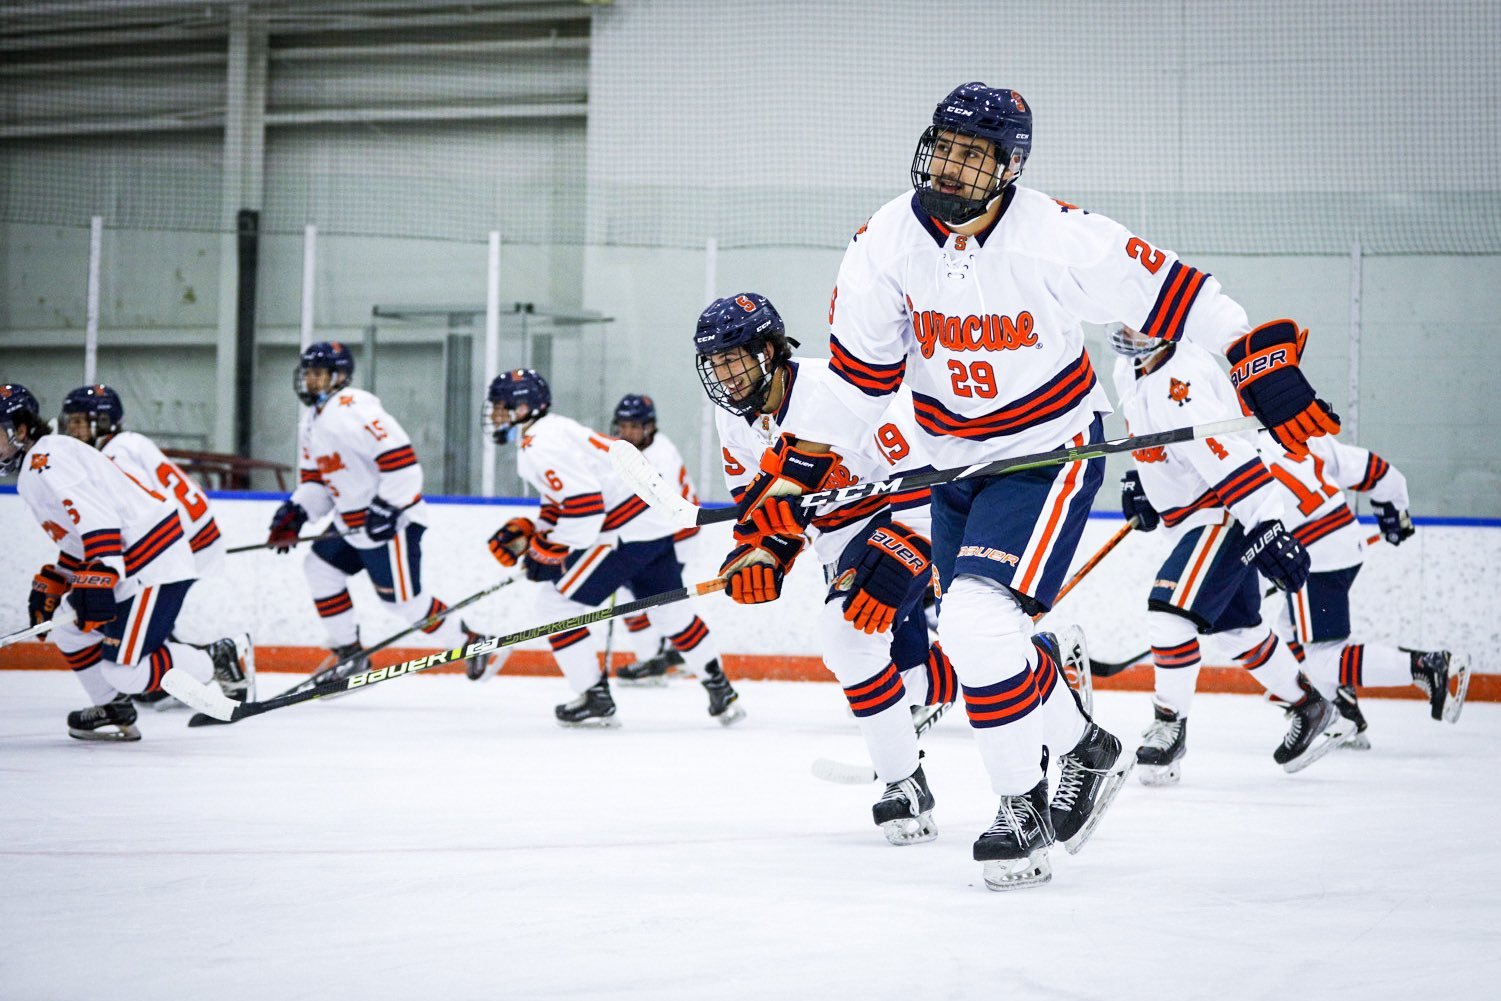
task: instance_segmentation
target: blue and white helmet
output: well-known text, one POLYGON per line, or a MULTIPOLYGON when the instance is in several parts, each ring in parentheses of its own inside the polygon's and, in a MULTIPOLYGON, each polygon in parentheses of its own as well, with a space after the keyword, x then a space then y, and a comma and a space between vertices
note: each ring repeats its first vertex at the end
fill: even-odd
POLYGON ((961 225, 980 217, 988 207, 1020 175, 1032 144, 1032 115, 1029 107, 1017 92, 1002 88, 991 88, 980 82, 970 82, 957 87, 936 106, 931 123, 920 139, 911 166, 911 180, 923 210, 949 225, 961 225), (982 171, 972 184, 983 192, 979 197, 967 197, 961 192, 944 192, 934 187, 934 177, 956 172, 970 163, 958 156, 947 136, 954 134, 988 140, 993 146, 995 169, 982 171))
POLYGON ((481 429, 490 434, 496 444, 507 444, 513 420, 511 413, 525 404, 529 409, 523 420, 530 421, 545 415, 551 407, 551 390, 544 377, 533 368, 511 370, 495 377, 489 385, 486 404, 482 411, 481 429), (502 416, 496 416, 496 403, 505 411, 502 416))
POLYGON ((311 344, 301 352, 298 364, 294 372, 294 391, 301 402, 309 406, 320 406, 334 393, 349 386, 355 367, 354 358, 347 346, 337 341, 322 341, 311 344), (328 388, 321 392, 311 392, 306 387, 306 372, 311 369, 322 369, 328 371, 331 377, 328 388))
POLYGON ((772 303, 760 293, 744 292, 715 300, 700 314, 695 333, 696 362, 700 380, 712 402, 731 413, 744 417, 759 412, 766 404, 776 373, 792 355, 782 319, 772 303))
POLYGON ((61 409, 60 430, 68 432, 68 416, 76 414, 86 415, 89 437, 81 439, 97 446, 100 437, 112 435, 121 431, 123 416, 123 405, 117 392, 107 385, 98 384, 77 387, 65 396, 61 409))
POLYGON ((18 472, 27 451, 47 430, 40 417, 40 406, 34 395, 20 383, 0 384, 0 475, 11 475, 18 472))

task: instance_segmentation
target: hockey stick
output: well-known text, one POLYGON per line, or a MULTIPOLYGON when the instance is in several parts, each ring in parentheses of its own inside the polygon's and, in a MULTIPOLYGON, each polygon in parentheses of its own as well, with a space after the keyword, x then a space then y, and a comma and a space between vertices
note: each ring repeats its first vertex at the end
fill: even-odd
MULTIPOLYGON (((988 477, 1188 441, 1261 428, 1261 424, 1254 416, 1229 420, 1002 459, 974 465, 914 473, 881 481, 869 481, 844 487, 801 495, 800 502, 805 507, 844 503, 879 494, 890 494, 975 477, 988 477)), ((667 513, 679 527, 692 527, 737 519, 738 507, 705 509, 683 499, 632 445, 618 441, 611 443, 610 454, 616 472, 652 506, 667 513)))
POLYGON ((228 721, 232 722, 328 695, 364 688, 399 677, 418 673, 432 668, 461 662, 530 640, 687 599, 723 590, 727 584, 721 577, 705 581, 609 608, 598 609, 565 619, 504 635, 482 637, 464 646, 414 658, 396 665, 370 670, 295 693, 278 696, 264 701, 232 703, 233 708, 228 721))
MULTIPOLYGON (((316 672, 274 697, 278 699, 297 694, 336 679, 340 669, 387 648, 410 634, 428 628, 469 605, 514 583, 520 577, 510 576, 396 633, 377 643, 316 672)), ((218 719, 200 712, 189 719, 188 726, 194 727, 232 722, 218 719)))
MULTIPOLYGON (((1121 662, 1107 662, 1090 659, 1090 674, 1095 677, 1109 677, 1117 674, 1150 658, 1151 650, 1149 648, 1121 662)), ((1366 542, 1368 546, 1377 544, 1383 537, 1378 533, 1367 538, 1366 542)), ((1266 590, 1263 594, 1263 598, 1271 597, 1278 592, 1275 586, 1266 590)))
MULTIPOLYGON (((319 535, 303 537, 283 542, 267 542, 230 548, 224 552, 229 555, 279 546, 295 547, 304 543, 316 542, 344 537, 360 531, 359 527, 350 528, 340 531, 333 531, 333 526, 331 522, 327 529, 319 535)), ((398 516, 413 507, 423 499, 419 497, 395 511, 398 516)))
MULTIPOLYGON (((857 765, 820 757, 812 765, 813 774, 818 778, 842 784, 864 784, 877 780, 876 772, 868 765, 857 765)), ((1132 518, 1105 543, 1066 583, 1060 590, 1053 603, 1054 607, 1120 543, 1137 526, 1137 519, 1132 518)), ((943 703, 931 714, 917 724, 915 729, 919 738, 955 703, 943 703)), ((1043 611, 1031 617, 1035 623, 1049 613, 1043 611)), ((1080 685, 1087 683, 1088 679, 1081 679, 1080 685)))
POLYGON ((35 636, 43 635, 54 627, 54 622, 50 619, 18 631, 13 632, 0 637, 0 648, 10 645, 35 636))

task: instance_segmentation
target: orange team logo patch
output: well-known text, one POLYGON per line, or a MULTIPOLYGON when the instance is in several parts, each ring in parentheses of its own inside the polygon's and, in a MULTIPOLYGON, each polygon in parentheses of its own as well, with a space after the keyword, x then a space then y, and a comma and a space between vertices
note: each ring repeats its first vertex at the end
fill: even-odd
POLYGON ((1190 383, 1171 378, 1169 390, 1169 399, 1181 406, 1190 401, 1190 383))
POLYGON ((352 405, 354 401, 352 394, 345 394, 339 398, 339 404, 346 407, 352 405))
POLYGON ((68 535, 67 530, 53 521, 48 520, 42 523, 42 529, 51 537, 54 542, 59 542, 68 535))
POLYGON ((43 471, 49 467, 49 453, 35 453, 31 456, 30 469, 33 471, 39 472, 43 471))
POLYGON ((528 448, 533 444, 534 436, 530 435, 523 435, 520 440, 520 448, 524 450, 528 448))
POLYGON ((319 455, 314 460, 320 475, 325 477, 334 472, 347 468, 339 452, 335 452, 330 455, 319 455))

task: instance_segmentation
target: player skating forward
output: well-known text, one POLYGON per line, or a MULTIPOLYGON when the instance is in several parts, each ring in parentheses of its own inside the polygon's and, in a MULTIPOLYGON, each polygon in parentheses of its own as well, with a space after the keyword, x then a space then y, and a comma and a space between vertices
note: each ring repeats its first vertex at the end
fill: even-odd
MULTIPOLYGON (((626 394, 616 404, 610 433, 636 447, 665 481, 676 485, 685 499, 694 505, 699 501, 696 492, 677 446, 658 429, 656 409, 652 397, 642 394, 626 394)), ((616 669, 616 677, 624 684, 654 685, 665 684, 670 669, 683 665, 683 659, 664 632, 656 628, 648 614, 644 612, 623 620, 633 642, 649 645, 656 639, 656 654, 646 659, 616 669)), ((699 528, 689 527, 674 533, 675 554, 680 568, 688 564, 699 528)))
MULTIPOLYGON (((937 832, 931 814, 935 802, 922 769, 909 706, 955 699, 953 672, 937 643, 930 644, 921 601, 931 582, 928 491, 925 487, 892 495, 884 494, 821 510, 810 523, 737 525, 734 546, 721 567, 732 600, 749 605, 777 600, 785 576, 809 539, 829 585, 817 625, 824 662, 843 688, 886 792, 873 808, 874 821, 894 845, 933 840, 937 832)), ((808 408, 821 384, 831 378, 827 360, 793 356, 782 319, 772 303, 759 293, 747 292, 713 301, 700 315, 695 332, 698 371, 706 392, 713 401, 727 484, 736 502, 748 506, 747 490, 776 494, 778 480, 757 477, 763 467, 817 467, 816 480, 831 485, 885 479, 898 472, 928 468, 915 448, 910 405, 898 398, 854 445, 833 453, 806 454, 796 448, 797 433, 810 419, 808 408)), ((754 513, 768 520, 782 504, 774 498, 754 513)))
MULTIPOLYGON (((1287 592, 1297 591, 1308 576, 1309 556, 1283 525, 1284 499, 1248 432, 1138 450, 1122 482, 1122 513, 1137 518, 1139 531, 1152 531, 1162 522, 1172 542, 1171 552, 1158 570, 1148 600, 1148 633, 1154 665, 1154 719, 1136 753, 1141 781, 1149 786, 1177 782, 1186 748, 1186 728, 1201 661, 1199 634, 1214 635, 1286 711, 1290 728, 1272 755, 1289 772, 1305 768, 1343 740, 1353 728, 1299 672, 1296 660, 1262 619, 1259 573, 1287 592)), ((1114 380, 1128 431, 1138 435, 1234 418, 1241 413, 1232 388, 1213 356, 1193 342, 1170 343, 1115 324, 1108 335, 1117 355, 1114 380)))
MULTIPOLYGON (((303 566, 316 609, 328 633, 334 663, 349 661, 339 672, 340 678, 363 670, 357 621, 347 579, 362 572, 367 573, 376 593, 401 619, 414 624, 446 610, 446 604, 423 589, 422 537, 426 530, 426 506, 422 499, 422 470, 407 432, 372 393, 350 387, 355 362, 348 348, 340 342, 317 342, 304 349, 294 373, 294 394, 308 407, 298 423, 299 485, 273 515, 268 540, 280 554, 289 551, 305 524, 334 512, 349 535, 314 542, 303 566)), ((446 617, 423 629, 433 647, 451 648, 470 642, 479 634, 446 617)))
MULTIPOLYGON (((868 428, 901 384, 911 388, 918 430, 936 467, 958 467, 1098 440, 1109 405, 1085 351, 1082 324, 1121 320, 1169 342, 1187 338, 1228 356, 1244 403, 1296 451, 1309 436, 1335 431, 1339 425, 1296 366, 1304 340, 1294 323, 1279 320, 1251 330, 1245 313, 1210 276, 1109 220, 1016 184, 1032 147, 1032 113, 1018 93, 971 82, 940 101, 911 161, 912 189, 883 206, 858 230, 844 256, 830 308, 832 370, 838 377, 826 408, 836 435, 840 409, 868 428)), ((935 561, 945 590, 939 628, 960 680, 993 790, 1003 799, 996 823, 974 845, 994 889, 1040 880, 1050 841, 1041 758, 1041 721, 1034 711, 1029 614, 1049 608, 1063 582, 1103 475, 1101 459, 982 480, 962 479, 933 489, 935 561)), ((1102 769, 1114 752, 1087 754, 1102 769)))
MULTIPOLYGON (((567 417, 551 412, 551 392, 546 380, 533 369, 518 369, 498 375, 489 386, 482 426, 499 445, 518 437, 517 469, 520 476, 538 490, 544 500, 540 527, 524 517, 512 519, 490 539, 491 553, 506 567, 522 559, 527 577, 544 585, 535 589, 537 614, 542 621, 566 619, 602 604, 621 586, 639 599, 683 587, 681 569, 674 551, 673 526, 621 481, 609 462, 609 440, 567 417)), ((615 704, 588 627, 580 627, 549 636, 549 643, 575 699, 555 708, 560 725, 618 726, 615 704)), ((707 626, 684 601, 660 606, 654 616, 691 671, 699 676, 709 698, 709 715, 727 726, 744 717, 738 696, 721 668, 718 653, 707 626)))
POLYGON ((1395 547, 1413 534, 1406 479, 1400 471, 1372 451, 1325 436, 1309 442, 1309 454, 1295 458, 1264 436, 1261 444, 1271 472, 1287 495, 1286 502, 1293 535, 1309 552, 1312 570, 1304 587, 1288 594, 1277 628, 1303 666, 1304 673, 1355 727, 1344 746, 1368 750, 1367 723, 1357 701, 1358 686, 1397 686, 1412 682, 1428 696, 1432 719, 1458 720, 1468 686, 1468 661, 1445 650, 1427 651, 1401 649, 1392 644, 1352 643, 1349 592, 1363 564, 1364 536, 1340 488, 1369 493, 1384 540, 1395 547))
MULTIPOLYGON (((78 387, 66 395, 62 405, 59 431, 93 446, 137 480, 174 500, 194 558, 196 576, 202 578, 218 572, 224 564, 225 548, 207 496, 200 486, 143 434, 123 429, 124 406, 117 392, 105 384, 78 387)), ((94 640, 70 622, 60 625, 51 632, 52 641, 68 656, 77 655, 93 644, 94 640)), ((132 696, 136 702, 163 708, 180 704, 158 688, 132 696)))
POLYGON ((253 697, 254 668, 248 637, 220 640, 204 649, 168 640, 185 595, 195 578, 194 562, 176 505, 92 448, 68 435, 48 433, 34 396, 20 384, 0 385, 0 474, 19 473, 17 491, 60 551, 56 564, 47 564, 35 577, 29 603, 33 624, 58 616, 76 619, 77 633, 94 640, 66 657, 94 705, 68 715, 69 735, 86 740, 138 740, 137 715, 129 695, 159 687, 191 704, 253 697))

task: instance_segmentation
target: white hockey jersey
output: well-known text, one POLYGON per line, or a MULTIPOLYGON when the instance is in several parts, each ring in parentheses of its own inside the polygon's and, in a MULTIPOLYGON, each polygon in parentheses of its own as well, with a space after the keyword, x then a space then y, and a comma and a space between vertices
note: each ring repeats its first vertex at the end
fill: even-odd
MULTIPOLYGON (((682 496, 692 504, 698 504, 699 498, 677 446, 664 434, 659 431, 654 434, 652 441, 642 453, 656 472, 669 483, 676 484, 682 496)), ((674 535, 674 539, 680 541, 698 534, 700 530, 697 526, 678 530, 674 535)))
POLYGON ((225 547, 205 493, 179 466, 170 459, 146 436, 136 432, 122 431, 106 438, 100 447, 101 453, 129 472, 136 479, 175 500, 194 557, 197 574, 200 578, 217 572, 224 562, 225 547))
MULTIPOLYGON (((1218 352, 1250 327, 1244 310, 1221 292, 1217 280, 1138 238, 1113 221, 1021 186, 1009 189, 1003 211, 989 231, 969 236, 952 232, 921 209, 911 191, 884 205, 855 235, 843 258, 830 307, 830 347, 837 376, 830 395, 868 427, 900 383, 911 387, 917 424, 934 463, 945 468, 1052 449, 1086 429, 1096 414, 1111 410, 1085 349, 1082 322, 1122 322, 1172 341, 1188 337, 1218 352)), ((810 426, 809 439, 838 432, 810 426)))
POLYGON ((114 595, 120 601, 131 599, 142 586, 195 579, 197 573, 176 504, 92 447, 63 433, 43 436, 29 451, 17 482, 18 491, 37 521, 60 548, 59 567, 72 572, 88 562, 101 561, 122 575, 114 595))
MULTIPOLYGON (((736 502, 760 469, 761 455, 785 433, 820 441, 802 430, 816 418, 812 409, 824 395, 819 391, 835 378, 829 360, 799 357, 789 361, 789 378, 781 405, 776 413, 741 417, 717 407, 714 414, 722 448, 725 480, 736 502)), ((933 468, 922 451, 906 391, 892 395, 884 412, 873 422, 864 426, 864 435, 840 432, 854 443, 836 448, 841 461, 834 474, 840 486, 933 468)), ((926 536, 931 535, 930 490, 925 487, 888 495, 877 495, 837 506, 820 508, 808 534, 819 560, 826 565, 837 561, 847 542, 876 515, 890 507, 893 517, 926 536)))
MULTIPOLYGON (((1284 518, 1283 498, 1259 452, 1254 432, 1249 431, 1135 450, 1132 454, 1146 495, 1168 529, 1223 523, 1226 508, 1249 531, 1265 520, 1284 518)), ((1171 347, 1171 355, 1149 374, 1138 377, 1131 359, 1117 358, 1114 379, 1128 433, 1140 435, 1242 417, 1235 390, 1214 356, 1196 344, 1184 342, 1171 347)))
POLYGON ((1285 523, 1293 535, 1309 551, 1312 571, 1321 572, 1346 568, 1362 563, 1366 536, 1346 501, 1343 490, 1369 492, 1373 501, 1394 504, 1400 511, 1409 508, 1407 485, 1404 475, 1374 452, 1327 435, 1308 440, 1309 455, 1294 459, 1267 432, 1260 434, 1261 449, 1271 473, 1285 494, 1287 513, 1285 523))
POLYGON ((384 544, 370 541, 363 530, 369 504, 377 495, 395 508, 405 509, 398 524, 426 524, 426 506, 422 499, 422 470, 408 435, 399 422, 385 410, 375 395, 352 387, 333 394, 321 408, 309 408, 299 420, 300 482, 291 497, 314 521, 335 510, 344 527, 355 530, 345 539, 359 549, 375 548, 384 544))
POLYGON ((674 535, 674 526, 666 516, 650 508, 614 471, 608 455, 610 439, 561 414, 549 413, 524 427, 517 455, 517 473, 542 494, 541 523, 551 530, 550 540, 576 550, 595 545, 653 540, 674 535))

